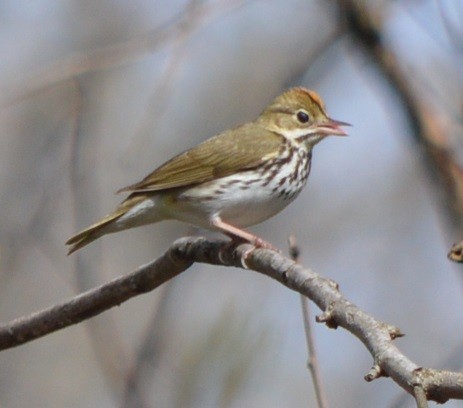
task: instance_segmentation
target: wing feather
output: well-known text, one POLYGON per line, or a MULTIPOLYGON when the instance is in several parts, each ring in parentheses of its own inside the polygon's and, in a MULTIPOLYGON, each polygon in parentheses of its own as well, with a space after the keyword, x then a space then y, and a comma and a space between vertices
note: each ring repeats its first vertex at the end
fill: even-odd
POLYGON ((192 185, 226 176, 235 172, 252 168, 277 155, 282 141, 282 136, 268 130, 254 123, 250 123, 239 127, 233 130, 226 131, 206 141, 191 149, 176 156, 162 165, 147 176, 142 181, 119 190, 118 192, 142 192, 155 191, 192 185))

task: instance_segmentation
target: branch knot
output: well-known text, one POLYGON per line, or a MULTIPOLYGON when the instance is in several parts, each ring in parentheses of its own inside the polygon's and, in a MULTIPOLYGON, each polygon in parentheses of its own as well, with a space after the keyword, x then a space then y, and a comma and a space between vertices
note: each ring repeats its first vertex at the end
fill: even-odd
POLYGON ((324 312, 316 317, 316 321, 319 323, 325 323, 327 327, 334 329, 337 329, 338 325, 335 321, 334 318, 334 303, 330 303, 324 312))
POLYGON ((384 373, 382 369, 378 363, 375 363, 370 370, 364 377, 365 381, 370 382, 383 376, 384 376, 384 373))

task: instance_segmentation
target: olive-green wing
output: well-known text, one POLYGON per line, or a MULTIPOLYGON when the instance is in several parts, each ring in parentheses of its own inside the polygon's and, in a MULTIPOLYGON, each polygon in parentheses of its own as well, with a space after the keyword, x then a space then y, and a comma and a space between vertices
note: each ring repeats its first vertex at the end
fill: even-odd
POLYGON ((156 191, 167 189, 192 185, 226 176, 238 171, 252 168, 276 156, 282 143, 282 137, 254 123, 244 125, 233 130, 226 131, 173 158, 152 172, 140 182, 121 189, 117 192, 129 191, 136 192, 156 191))

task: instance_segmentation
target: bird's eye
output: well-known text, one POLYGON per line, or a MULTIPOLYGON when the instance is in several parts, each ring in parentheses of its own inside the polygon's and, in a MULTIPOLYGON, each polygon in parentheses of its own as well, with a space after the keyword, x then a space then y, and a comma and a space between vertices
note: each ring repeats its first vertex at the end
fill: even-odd
POLYGON ((297 114, 297 118, 299 122, 303 123, 307 123, 309 120, 310 119, 308 113, 304 111, 298 111, 297 114))

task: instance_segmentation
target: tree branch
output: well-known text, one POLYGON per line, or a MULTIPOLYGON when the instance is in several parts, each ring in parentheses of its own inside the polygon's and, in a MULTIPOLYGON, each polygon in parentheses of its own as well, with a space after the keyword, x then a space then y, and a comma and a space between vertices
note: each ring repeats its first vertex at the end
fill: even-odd
POLYGON ((179 239, 160 257, 129 274, 81 294, 67 301, 0 326, 0 350, 14 347, 92 317, 129 299, 152 290, 184 271, 195 262, 226 266, 245 267, 273 278, 287 287, 309 297, 324 312, 316 319, 332 328, 341 326, 356 336, 366 347, 374 358, 374 369, 367 375, 367 381, 383 376, 388 376, 413 396, 417 386, 421 387, 427 399, 443 403, 451 398, 463 400, 463 374, 449 371, 422 368, 410 360, 393 344, 393 340, 403 335, 398 329, 382 322, 367 314, 346 299, 339 290, 336 283, 319 275, 276 252, 264 249, 258 249, 248 244, 234 246, 225 241, 209 241, 203 238, 190 238, 179 239))
MULTIPOLYGON (((449 124, 423 95, 423 90, 417 90, 413 80, 416 74, 413 70, 406 71, 402 66, 398 57, 386 43, 383 27, 386 23, 386 11, 378 7, 369 7, 367 2, 352 0, 336 0, 343 21, 352 37, 377 66, 380 72, 398 98, 408 119, 414 140, 421 151, 429 176, 439 190, 441 205, 445 212, 450 230, 459 235, 463 235, 463 170, 456 156, 448 135, 452 133, 449 124)), ((454 87, 458 89, 461 85, 455 83, 454 87)))

